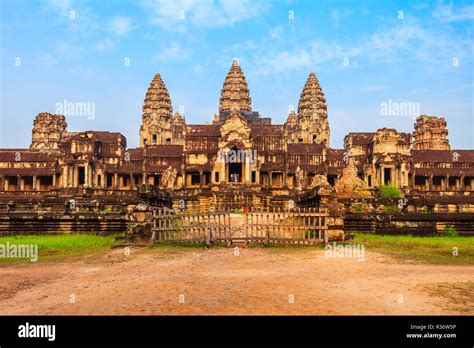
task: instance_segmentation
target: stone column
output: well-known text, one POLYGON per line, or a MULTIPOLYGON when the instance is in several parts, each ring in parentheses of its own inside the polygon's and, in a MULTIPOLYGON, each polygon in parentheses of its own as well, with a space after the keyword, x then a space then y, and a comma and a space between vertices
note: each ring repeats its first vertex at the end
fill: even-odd
POLYGON ((73 164, 69 169, 69 178, 68 187, 73 187, 74 185, 74 175, 75 169, 73 164))
POLYGON ((89 170, 87 171, 89 172, 88 181, 90 187, 94 187, 95 186, 94 179, 95 173, 93 172, 95 172, 93 168, 93 167, 88 165, 89 170))
POLYGON ((9 180, 6 176, 6 178, 4 178, 4 188, 6 191, 9 190, 9 180))
POLYGON ((227 182, 225 173, 226 169, 226 164, 225 157, 226 159, 225 153, 222 152, 221 155, 221 161, 220 178, 220 182, 227 182))
POLYGON ((52 182, 53 188, 56 188, 56 173, 53 173, 52 180, 53 178, 53 184, 52 182))
POLYGON ((272 180, 272 176, 273 172, 271 171, 268 172, 269 178, 269 186, 271 189, 273 185, 272 180))
POLYGON ((84 167, 84 183, 86 187, 89 187, 89 172, 88 168, 89 166, 87 163, 84 167))
POLYGON ((17 175, 17 185, 16 190, 21 190, 21 179, 20 175, 17 175))
POLYGON ((1 191, 5 190, 4 185, 4 176, 0 176, 0 191, 1 191))
POLYGON ((20 188, 21 191, 24 191, 25 190, 24 185, 24 178, 19 176, 20 188))
POLYGON ((248 154, 246 152, 245 161, 245 183, 249 184, 251 183, 250 172, 250 158, 248 154))
POLYGON ((200 179, 200 183, 199 187, 202 188, 204 184, 203 183, 204 178, 203 175, 203 171, 201 170, 199 171, 200 179))
POLYGON ((462 192, 463 191, 465 190, 465 181, 464 183, 465 179, 465 175, 462 175, 460 179, 461 180, 461 184, 460 188, 462 192))
POLYGON ((430 175, 429 180, 429 190, 432 191, 433 189, 433 175, 430 175))
POLYGON ((133 174, 130 174, 130 189, 133 189, 135 185, 135 182, 133 174))
POLYGON ((118 173, 116 173, 114 174, 114 178, 115 184, 114 182, 115 189, 118 189, 119 188, 118 173))

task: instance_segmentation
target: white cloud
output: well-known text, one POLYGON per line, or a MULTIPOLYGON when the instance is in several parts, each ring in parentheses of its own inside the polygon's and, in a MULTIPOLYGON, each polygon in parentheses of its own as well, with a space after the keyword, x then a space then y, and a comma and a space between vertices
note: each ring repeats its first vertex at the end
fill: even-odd
POLYGON ((188 49, 182 47, 179 43, 173 42, 170 46, 166 47, 159 53, 154 56, 154 60, 155 59, 162 61, 174 61, 185 60, 191 55, 191 51, 188 49))
POLYGON ((340 20, 345 17, 348 17, 352 15, 352 11, 348 9, 341 10, 335 9, 333 9, 330 16, 333 21, 336 25, 339 25, 340 20))
POLYGON ((272 40, 281 40, 282 38, 281 36, 283 28, 280 26, 278 26, 269 30, 269 34, 272 40))
POLYGON ((64 10, 70 9, 72 5, 72 1, 70 0, 50 0, 48 1, 51 6, 59 9, 64 10))
POLYGON ((41 64, 49 67, 53 66, 57 64, 57 60, 55 56, 51 54, 46 52, 47 53, 41 53, 38 58, 41 64))
POLYGON ((280 72, 288 70, 297 70, 301 68, 307 68, 311 66, 313 62, 311 55, 305 50, 301 50, 297 52, 289 52, 285 51, 278 53, 275 55, 263 56, 260 60, 258 64, 259 68, 256 72, 264 75, 270 73, 280 72))
POLYGON ((162 0, 155 1, 147 0, 141 1, 146 8, 151 10, 153 14, 152 23, 169 30, 183 30, 184 26, 188 24, 198 27, 218 27, 231 25, 261 15, 268 7, 269 2, 260 0, 174 0, 176 1, 162 0))
POLYGON ((99 51, 104 51, 109 50, 115 47, 115 42, 108 38, 96 44, 94 48, 99 51))
POLYGON ((126 34, 134 29, 132 19, 128 17, 119 16, 111 19, 109 25, 109 30, 115 34, 115 35, 120 36, 126 35, 126 34))
POLYGON ((432 13, 433 17, 443 22, 447 23, 457 21, 474 20, 474 5, 467 5, 463 7, 454 8, 452 3, 447 4, 439 3, 432 13))

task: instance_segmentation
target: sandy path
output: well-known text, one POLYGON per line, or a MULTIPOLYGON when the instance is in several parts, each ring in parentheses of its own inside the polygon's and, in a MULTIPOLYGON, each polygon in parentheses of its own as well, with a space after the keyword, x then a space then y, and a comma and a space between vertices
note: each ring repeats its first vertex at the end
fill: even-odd
MULTIPOLYGON (((473 280, 474 266, 439 266, 399 263, 380 254, 366 252, 364 262, 358 262, 354 259, 333 259, 324 257, 324 251, 316 248, 289 251, 259 248, 239 248, 240 255, 236 256, 233 248, 195 249, 181 249, 173 254, 160 247, 152 250, 132 249, 131 256, 126 257, 122 250, 111 251, 99 259, 82 258, 65 261, 51 261, 34 264, 0 264, 0 314, 153 314, 157 315, 180 314, 290 314, 328 315, 361 314, 457 314, 444 297, 431 297, 426 288, 443 283, 462 285, 473 280)), ((470 309, 459 314, 474 314, 474 307, 470 309)))

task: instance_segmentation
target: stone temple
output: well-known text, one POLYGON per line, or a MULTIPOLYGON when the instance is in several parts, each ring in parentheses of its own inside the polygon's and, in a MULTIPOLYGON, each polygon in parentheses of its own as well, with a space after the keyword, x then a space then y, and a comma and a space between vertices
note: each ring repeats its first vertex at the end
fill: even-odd
POLYGON ((470 195, 474 189, 474 150, 451 149, 448 138, 447 121, 441 117, 421 115, 415 120, 413 133, 403 133, 393 129, 383 128, 373 132, 354 132, 345 136, 343 149, 331 149, 328 109, 324 93, 316 75, 311 72, 302 88, 297 110, 291 111, 284 124, 276 125, 253 109, 250 91, 239 62, 235 59, 224 81, 217 113, 207 125, 188 125, 182 114, 173 111, 170 95, 160 74, 154 76, 145 94, 142 113, 142 123, 139 131, 140 147, 128 149, 126 139, 121 133, 89 130, 69 133, 65 117, 44 112, 38 114, 34 120, 31 147, 18 149, 0 148, 0 196, 3 201, 25 199, 47 199, 51 197, 77 197, 87 195, 101 201, 132 200, 139 185, 150 184, 171 193, 174 205, 184 201, 188 208, 232 207, 237 206, 286 207, 317 187, 326 186, 338 197, 371 197, 380 185, 391 183, 398 187, 407 195, 470 195))

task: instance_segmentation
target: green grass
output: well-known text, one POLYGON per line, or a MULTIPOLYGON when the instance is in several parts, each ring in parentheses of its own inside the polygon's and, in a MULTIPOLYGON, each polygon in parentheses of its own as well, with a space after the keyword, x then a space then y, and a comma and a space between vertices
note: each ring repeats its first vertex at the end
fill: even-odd
POLYGON ((388 185, 383 185, 379 187, 379 193, 382 198, 392 199, 396 199, 401 197, 401 192, 398 187, 390 183, 386 184, 388 185))
MULTIPOLYGON (((4 245, 8 242, 11 244, 38 245, 38 261, 62 258, 64 257, 88 255, 109 250, 115 241, 115 236, 104 236, 77 234, 69 235, 28 235, 6 236, 0 237, 0 245, 4 245)), ((10 258, 0 258, 0 263, 17 262, 31 262, 30 259, 10 258)))
POLYGON ((352 243, 358 243, 363 244, 366 250, 379 252, 388 254, 399 259, 410 260, 434 264, 465 265, 474 265, 474 238, 470 237, 448 236, 418 237, 407 235, 400 236, 378 235, 356 233, 352 243), (455 247, 458 251, 458 256, 452 255, 455 247))

